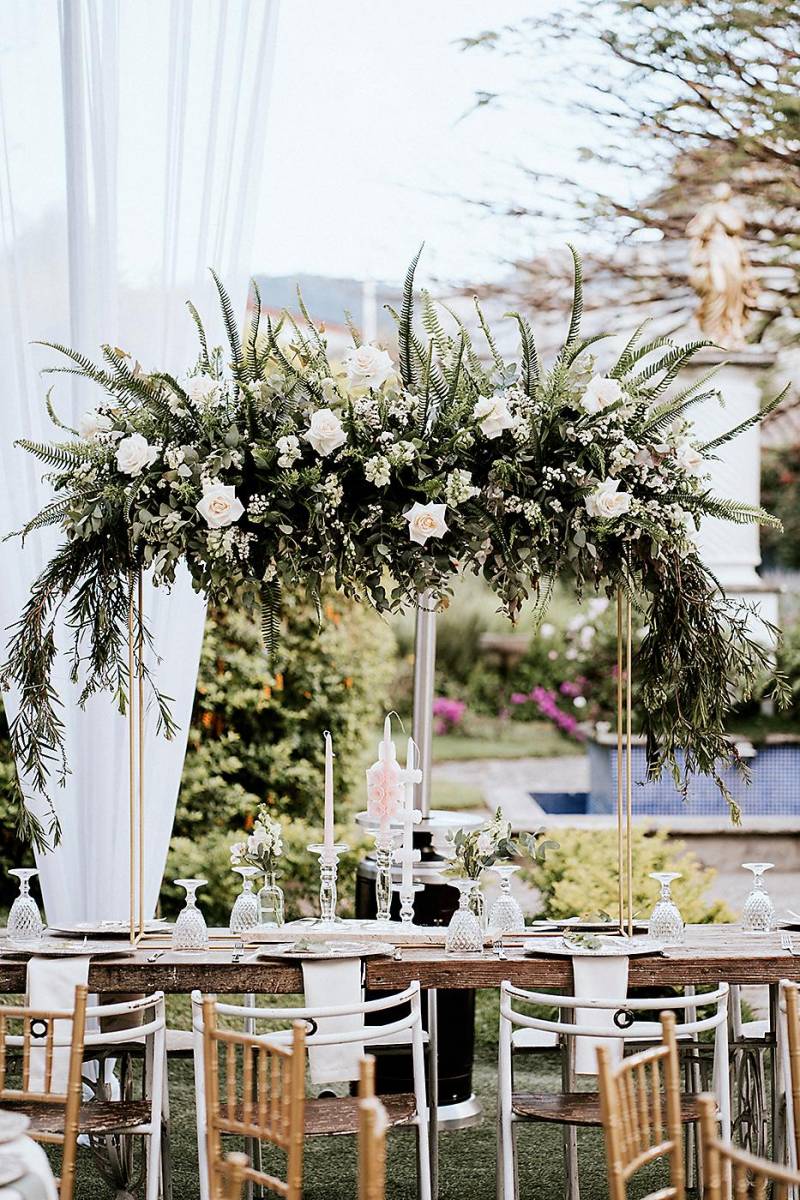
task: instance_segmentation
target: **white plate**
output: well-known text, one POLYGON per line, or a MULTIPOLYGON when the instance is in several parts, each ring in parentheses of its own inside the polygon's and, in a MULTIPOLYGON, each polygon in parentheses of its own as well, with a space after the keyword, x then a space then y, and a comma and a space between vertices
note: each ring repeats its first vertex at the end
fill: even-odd
POLYGON ((618 935, 598 935, 602 945, 596 948, 572 945, 568 938, 542 940, 527 939, 525 952, 526 956, 548 955, 562 957, 597 957, 636 956, 659 954, 664 950, 663 944, 647 937, 624 938, 618 935))
POLYGON ((25 1114, 10 1110, 0 1111, 0 1144, 10 1142, 24 1134, 30 1124, 30 1118, 25 1114))
POLYGON ((377 942, 326 942, 322 940, 308 945, 301 941, 299 949, 297 942, 281 944, 262 949, 249 957, 249 961, 277 958, 303 961, 362 958, 376 956, 392 956, 396 950, 393 944, 377 942))
POLYGON ((61 958, 78 956, 111 958, 112 957, 127 957, 131 952, 129 948, 122 948, 119 944, 87 941, 68 941, 61 939, 45 940, 39 942, 15 943, 6 939, 0 946, 0 956, 18 959, 27 959, 33 957, 61 958))
MULTIPOLYGON (((130 937, 130 925, 128 921, 102 921, 98 922, 78 922, 72 925, 64 926, 47 926, 47 933, 58 936, 114 938, 121 937, 130 937)), ((145 933, 154 933, 167 931, 171 928, 168 922, 160 920, 149 920, 145 924, 145 933)))

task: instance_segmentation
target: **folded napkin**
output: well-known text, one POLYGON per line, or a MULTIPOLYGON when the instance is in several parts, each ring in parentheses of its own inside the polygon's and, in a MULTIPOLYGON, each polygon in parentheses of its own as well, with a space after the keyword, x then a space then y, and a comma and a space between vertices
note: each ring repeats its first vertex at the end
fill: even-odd
POLYGON ((23 1161, 28 1171, 20 1179, 0 1189, 0 1200, 59 1200, 56 1183, 45 1152, 42 1147, 26 1136, 22 1136, 0 1146, 0 1167, 6 1157, 23 1161))
MULTIPOLYGON (((355 1005, 361 1003, 361 958, 320 960, 303 960, 302 965, 306 1006, 310 1008, 355 1005)), ((364 1043, 350 1042, 315 1047, 309 1044, 309 1062, 311 1079, 313 1083, 349 1081, 359 1078, 359 1065, 364 1053, 364 1043)), ((330 1035, 363 1027, 363 1015, 347 1016, 324 1017, 317 1020, 317 1030, 320 1035, 330 1035)))
MULTIPOLYGON (((27 1003, 30 1008, 46 1010, 73 1010, 76 985, 87 983, 90 957, 44 958, 34 956, 29 961, 27 971, 27 1003)), ((51 1084, 51 1091, 63 1094, 67 1087, 72 1029, 71 1022, 56 1021, 51 1084)), ((44 1089, 46 1065, 45 1046, 37 1047, 34 1042, 31 1046, 30 1065, 30 1088, 40 1091, 44 1089)))
MULTIPOLYGON (((572 958, 574 993, 577 998, 618 1000, 621 1007, 627 998, 629 958, 623 955, 615 956, 580 955, 572 958)), ((580 1036, 575 1038, 576 1050, 576 1073, 593 1075, 597 1073, 596 1049, 600 1045, 606 1046, 611 1053, 612 1064, 617 1065, 622 1059, 624 1048, 624 1038, 603 1038, 580 1036)), ((575 1025, 583 1024, 595 1028, 616 1028, 613 1019, 615 1010, 608 1009, 576 1008, 575 1025)))

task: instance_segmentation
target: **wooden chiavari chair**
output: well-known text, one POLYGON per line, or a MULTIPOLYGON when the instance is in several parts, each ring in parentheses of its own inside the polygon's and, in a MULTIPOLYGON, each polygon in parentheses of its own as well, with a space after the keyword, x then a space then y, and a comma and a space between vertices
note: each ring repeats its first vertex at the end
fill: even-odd
POLYGON ((373 1056, 365 1056, 362 1060, 359 1080, 358 1181, 358 1200, 385 1200, 386 1149, 386 1138, 387 1120, 385 1108, 375 1094, 375 1060, 373 1056))
POLYGON ((301 1021, 293 1023, 291 1045, 270 1042, 264 1038, 218 1027, 215 1003, 213 997, 205 997, 202 1004, 206 1111, 206 1133, 210 1196, 215 1200, 227 1200, 222 1148, 223 1134, 274 1144, 286 1154, 286 1180, 248 1166, 243 1169, 243 1179, 265 1188, 288 1200, 302 1200, 305 1091, 305 1026, 301 1021), (224 1087, 219 1067, 222 1060, 225 1072, 224 1087))
POLYGON ((734 1200, 765 1200, 768 1194, 775 1200, 785 1200, 800 1187, 800 1173, 748 1153, 721 1139, 718 1132, 717 1107, 713 1096, 705 1094, 698 1097, 704 1185, 704 1200, 726 1200, 731 1194, 734 1200))
POLYGON ((221 1194, 221 1200, 244 1200, 247 1181, 246 1174, 250 1161, 246 1154, 238 1153, 230 1153, 224 1158, 220 1172, 222 1189, 221 1194))
POLYGON ((74 1011, 53 1011, 0 1005, 0 1106, 24 1112, 32 1118, 27 1134, 35 1140, 62 1146, 62 1163, 59 1190, 60 1200, 73 1200, 82 1087, 82 1065, 88 988, 84 984, 76 987, 74 1011), (68 1053, 65 1091, 61 1091, 57 1081, 57 1061, 65 1049, 68 1053), (8 1076, 19 1068, 20 1085, 14 1087, 8 1076))
POLYGON ((783 1074, 783 1084, 786 1092, 787 1122, 791 1143, 786 1149, 790 1150, 792 1166, 800 1166, 800 997, 799 986, 796 982, 782 981, 780 1014, 782 1042, 783 1074))
POLYGON ((610 1200, 626 1200, 628 1182, 640 1169, 661 1158, 669 1159, 670 1186, 658 1190, 659 1200, 686 1200, 682 1129, 681 1086, 674 1013, 666 1012, 660 1015, 663 1041, 627 1058, 616 1068, 612 1067, 608 1047, 601 1045, 597 1047, 598 1079, 602 1122, 605 1141, 610 1200))

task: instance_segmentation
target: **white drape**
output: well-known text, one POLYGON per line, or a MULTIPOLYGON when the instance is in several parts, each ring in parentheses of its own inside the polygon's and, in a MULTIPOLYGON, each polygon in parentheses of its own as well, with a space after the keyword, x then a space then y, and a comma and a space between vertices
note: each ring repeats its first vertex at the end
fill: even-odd
MULTIPOLYGON (((20 527, 48 498, 38 465, 12 442, 21 436, 44 440, 54 435, 43 406, 45 384, 37 372, 58 356, 30 344, 35 338, 63 342, 94 356, 100 341, 123 347, 148 367, 180 372, 196 356, 196 340, 182 301, 190 295, 207 314, 210 333, 220 333, 206 268, 212 264, 227 281, 239 312, 244 312, 247 275, 257 267, 249 258, 263 165, 278 0, 3 0, 0 53, 0 361, 4 363, 0 429, 0 536, 20 527)), ((128 727, 106 696, 95 697, 85 713, 77 709, 76 692, 60 667, 57 674, 71 774, 65 788, 51 789, 64 831, 60 848, 39 858, 45 904, 50 922, 128 916, 128 727)), ((145 587, 145 612, 162 660, 155 668, 161 689, 171 697, 180 732, 171 744, 154 735, 154 713, 149 710, 145 781, 145 908, 152 913, 160 886, 181 774, 204 621, 204 604, 183 574, 170 595, 145 587)), ((59 540, 52 532, 30 538, 23 551, 18 540, 0 543, 0 628, 17 619, 33 579, 59 540)), ((54 405, 69 425, 95 403, 94 391, 86 382, 63 376, 54 393, 54 405)), ((10 716, 17 706, 14 695, 4 697, 10 716)))

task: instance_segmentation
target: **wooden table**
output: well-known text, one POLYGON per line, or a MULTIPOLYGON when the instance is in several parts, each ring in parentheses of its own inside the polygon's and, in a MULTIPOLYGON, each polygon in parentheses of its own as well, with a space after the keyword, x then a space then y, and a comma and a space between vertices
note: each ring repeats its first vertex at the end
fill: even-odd
MULTIPOLYGON (((163 951, 156 962, 148 961, 157 949, 146 942, 123 959, 93 960, 89 972, 89 989, 105 993, 124 993, 162 990, 167 993, 188 994, 192 989, 223 994, 259 993, 270 994, 302 993, 302 977, 298 964, 278 961, 232 962, 234 944, 230 942, 202 953, 163 951)), ((654 956, 632 957, 628 977, 631 988, 726 982, 743 985, 774 985, 784 978, 800 980, 800 959, 781 949, 779 933, 750 935, 733 925, 687 926, 686 944, 654 956)), ((524 957, 520 945, 508 947, 503 961, 488 949, 480 956, 452 956, 439 949, 403 949, 401 961, 382 956, 365 961, 366 985, 375 990, 399 990, 418 978, 423 989, 470 988, 497 988, 505 978, 522 987, 568 989, 573 985, 569 958, 524 957)), ((0 959, 0 992, 25 992, 26 963, 4 958, 0 959)))

